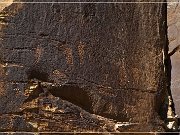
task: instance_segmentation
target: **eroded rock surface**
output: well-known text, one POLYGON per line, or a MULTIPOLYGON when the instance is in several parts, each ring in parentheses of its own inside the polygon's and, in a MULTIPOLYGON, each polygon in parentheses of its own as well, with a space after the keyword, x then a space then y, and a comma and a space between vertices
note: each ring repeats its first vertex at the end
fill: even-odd
POLYGON ((162 3, 140 4, 136 3, 128 4, 99 4, 95 3, 63 4, 51 3, 41 4, 13 3, 1 11, 1 39, 0 52, 1 56, 0 77, 1 82, 0 85, 0 131, 66 131, 70 132, 77 131, 98 131, 105 132, 110 131, 114 132, 123 131, 164 131, 167 111, 167 80, 165 70, 164 60, 166 44, 166 5, 162 3))
POLYGON ((169 1, 168 6, 168 16, 167 20, 168 26, 168 30, 169 48, 169 52, 171 55, 171 65, 172 69, 171 74, 171 88, 174 101, 175 105, 176 112, 180 117, 180 83, 180 47, 180 40, 179 36, 180 26, 180 5, 179 0, 175 0, 173 1, 169 1), (173 2, 175 3, 170 3, 173 2))

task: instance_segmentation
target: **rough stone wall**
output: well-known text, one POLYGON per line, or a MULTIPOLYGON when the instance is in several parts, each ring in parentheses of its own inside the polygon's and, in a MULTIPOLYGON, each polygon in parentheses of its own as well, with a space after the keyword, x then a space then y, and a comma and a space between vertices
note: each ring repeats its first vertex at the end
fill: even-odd
POLYGON ((164 60, 164 49, 166 45, 166 15, 164 12, 166 8, 165 4, 161 3, 141 4, 136 3, 128 4, 87 4, 37 4, 13 3, 1 11, 1 32, 0 36, 1 40, 0 49, 1 58, 0 75, 0 131, 104 131, 164 131, 164 122, 160 120, 166 111, 162 109, 165 101, 166 89, 166 82, 164 60))
POLYGON ((179 89, 180 83, 180 51, 178 46, 180 45, 180 37, 179 39, 180 31, 180 5, 179 0, 175 0, 173 1, 169 1, 168 6, 168 17, 167 21, 168 25, 168 30, 169 48, 169 53, 173 52, 171 56, 171 63, 172 67, 171 76, 171 85, 172 95, 174 100, 176 112, 180 117, 180 87, 179 89), (176 3, 170 3, 172 2, 178 2, 176 3))

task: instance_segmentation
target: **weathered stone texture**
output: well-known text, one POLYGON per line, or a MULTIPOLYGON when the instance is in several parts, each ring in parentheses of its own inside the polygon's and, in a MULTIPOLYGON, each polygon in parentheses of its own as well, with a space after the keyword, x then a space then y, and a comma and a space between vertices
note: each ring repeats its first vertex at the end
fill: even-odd
POLYGON ((99 4, 95 3, 67 4, 37 4, 13 3, 0 13, 5 16, 1 18, 1 40, 0 49, 1 59, 0 76, 1 84, 0 111, 1 115, 0 122, 4 120, 11 122, 9 127, 5 124, 1 124, 0 130, 4 131, 83 131, 164 131, 163 121, 160 120, 163 106, 165 100, 166 84, 166 79, 164 71, 164 63, 163 54, 166 41, 165 24, 166 20, 164 12, 166 8, 165 4, 161 3, 141 4, 136 3, 128 4, 99 4), (118 126, 118 122, 127 122, 131 125, 125 126, 118 126), (24 125, 16 127, 17 118, 24 125))
MULTIPOLYGON (((180 117, 180 100, 179 102, 180 96, 180 91, 179 87, 180 79, 180 60, 179 62, 180 57, 180 53, 179 49, 174 50, 180 43, 179 33, 180 31, 180 4, 178 0, 175 0, 171 2, 176 2, 178 3, 169 3, 168 6, 168 16, 167 20, 168 26, 168 30, 169 48, 169 53, 175 51, 173 55, 171 57, 171 63, 172 67, 171 76, 171 88, 174 101, 175 105, 176 112, 180 117)), ((170 2, 172 1, 168 1, 170 2)))

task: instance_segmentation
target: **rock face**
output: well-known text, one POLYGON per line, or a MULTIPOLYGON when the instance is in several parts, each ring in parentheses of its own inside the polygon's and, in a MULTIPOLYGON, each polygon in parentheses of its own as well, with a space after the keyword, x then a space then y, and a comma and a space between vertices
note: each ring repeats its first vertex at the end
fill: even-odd
POLYGON ((67 132, 80 131, 111 131, 115 132, 122 131, 164 131, 167 108, 166 102, 168 94, 166 71, 164 61, 167 55, 166 24, 166 5, 162 3, 151 4, 133 3, 116 4, 80 3, 63 4, 53 3, 14 3, 1 10, 1 32, 0 36, 1 40, 0 49, 1 58, 0 75, 0 131, 50 131, 67 132))
POLYGON ((171 88, 174 101, 176 110, 176 113, 180 116, 180 96, 180 87, 179 89, 180 83, 179 85, 180 81, 180 47, 179 49, 180 41, 179 35, 180 29, 180 4, 178 0, 174 0, 173 2, 178 2, 176 3, 169 3, 168 6, 168 16, 167 20, 168 24, 168 29, 169 47, 169 53, 171 53, 171 61, 172 69, 171 74, 172 72, 171 79, 171 88))

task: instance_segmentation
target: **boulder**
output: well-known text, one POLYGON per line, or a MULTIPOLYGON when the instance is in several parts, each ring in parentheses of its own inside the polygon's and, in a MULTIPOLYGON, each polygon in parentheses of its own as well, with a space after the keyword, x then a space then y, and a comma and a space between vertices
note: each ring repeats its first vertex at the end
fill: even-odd
MULTIPOLYGON (((165 121, 167 113, 167 106, 166 102, 168 89, 167 86, 168 81, 166 73, 166 65, 164 62, 167 56, 166 15, 166 4, 162 3, 138 3, 140 0, 134 0, 135 3, 109 3, 98 3, 91 1, 84 1, 76 3, 44 3, 27 3, 23 0, 21 2, 15 1, 2 9, 0 16, 0 28, 1 32, 0 37, 0 55, 1 60, 0 73, 0 131, 38 131, 43 132, 47 131, 68 132, 99 132, 140 131, 165 131, 165 121)), ((163 0, 158 1, 163 2, 163 0)))

